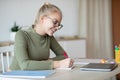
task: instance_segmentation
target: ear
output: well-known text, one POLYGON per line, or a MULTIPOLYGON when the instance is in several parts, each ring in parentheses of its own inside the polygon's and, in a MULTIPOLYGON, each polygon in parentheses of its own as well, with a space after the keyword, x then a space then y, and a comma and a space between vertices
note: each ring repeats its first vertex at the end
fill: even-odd
POLYGON ((39 20, 42 24, 45 18, 45 16, 40 16, 39 20))

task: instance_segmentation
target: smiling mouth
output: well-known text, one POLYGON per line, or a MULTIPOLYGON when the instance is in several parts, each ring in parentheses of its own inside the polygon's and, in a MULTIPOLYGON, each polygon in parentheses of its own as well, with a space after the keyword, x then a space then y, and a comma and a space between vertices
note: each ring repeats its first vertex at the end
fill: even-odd
POLYGON ((56 30, 57 29, 51 28, 50 30, 54 33, 56 30))
POLYGON ((54 34, 55 30, 52 30, 51 28, 51 30, 54 34))

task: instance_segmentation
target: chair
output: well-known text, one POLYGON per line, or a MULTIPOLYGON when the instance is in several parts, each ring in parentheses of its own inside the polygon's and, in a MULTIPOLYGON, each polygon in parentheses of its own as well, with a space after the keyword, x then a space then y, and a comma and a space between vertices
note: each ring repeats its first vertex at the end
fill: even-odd
POLYGON ((0 53, 1 63, 2 67, 1 65, 2 71, 3 74, 6 70, 7 72, 7 68, 8 70, 10 65, 13 55, 14 57, 14 46, 12 45, 8 46, 4 46, 0 47, 0 53))

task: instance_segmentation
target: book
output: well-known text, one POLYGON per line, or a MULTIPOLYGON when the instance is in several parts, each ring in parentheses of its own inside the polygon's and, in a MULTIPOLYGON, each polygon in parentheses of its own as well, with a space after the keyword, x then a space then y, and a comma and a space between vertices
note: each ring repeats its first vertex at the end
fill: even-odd
POLYGON ((0 77, 4 77, 15 78, 35 78, 33 79, 38 78, 45 78, 53 74, 54 73, 56 72, 53 70, 45 70, 35 71, 23 70, 25 71, 21 70, 13 70, 15 71, 5 72, 4 73, 0 75, 0 77))
POLYGON ((110 71, 114 70, 117 66, 117 64, 105 63, 90 63, 85 65, 81 67, 80 66, 80 70, 87 71, 110 71))

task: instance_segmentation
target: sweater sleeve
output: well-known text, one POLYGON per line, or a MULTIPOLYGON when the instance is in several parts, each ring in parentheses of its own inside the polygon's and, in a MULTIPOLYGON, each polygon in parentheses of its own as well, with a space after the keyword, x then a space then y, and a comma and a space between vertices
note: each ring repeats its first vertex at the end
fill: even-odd
POLYGON ((51 37, 50 46, 51 50, 55 53, 56 57, 53 58, 53 60, 61 60, 67 58, 68 58, 68 56, 64 49, 63 49, 53 36, 51 37))
POLYGON ((17 32, 15 39, 15 58, 16 58, 18 63, 17 63, 19 66, 21 70, 37 70, 52 69, 53 67, 53 61, 51 60, 44 60, 40 61, 32 60, 29 58, 29 53, 28 55, 29 52, 27 48, 28 44, 27 46, 27 39, 30 37, 26 37, 25 33, 24 32, 20 30, 20 31, 17 32))

